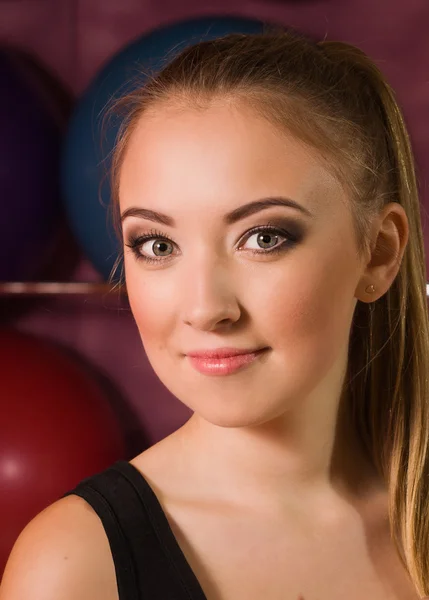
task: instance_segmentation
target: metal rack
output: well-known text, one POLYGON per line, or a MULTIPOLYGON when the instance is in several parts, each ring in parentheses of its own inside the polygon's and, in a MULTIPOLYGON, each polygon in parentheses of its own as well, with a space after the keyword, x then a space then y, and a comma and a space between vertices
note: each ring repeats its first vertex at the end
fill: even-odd
POLYGON ((0 282, 0 297, 5 296, 43 296, 66 295, 98 295, 109 294, 114 292, 118 294, 126 294, 125 286, 119 284, 92 282, 0 282))

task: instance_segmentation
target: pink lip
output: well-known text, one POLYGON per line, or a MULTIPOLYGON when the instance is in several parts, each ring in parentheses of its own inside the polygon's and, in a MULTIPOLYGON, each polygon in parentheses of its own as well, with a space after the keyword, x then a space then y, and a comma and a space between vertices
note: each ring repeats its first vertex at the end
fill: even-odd
POLYGON ((229 355, 213 357, 214 352, 200 353, 198 355, 188 354, 188 357, 193 367, 200 372, 204 374, 217 375, 227 375, 237 371, 238 370, 255 361, 267 348, 264 348, 259 350, 243 353, 242 349, 239 354, 235 349, 235 355, 231 354, 231 350, 222 349, 223 352, 230 351, 229 355))
POLYGON ((189 356, 199 358, 212 359, 216 359, 254 353, 262 349, 248 348, 243 348, 224 347, 211 350, 192 351, 185 353, 189 356))

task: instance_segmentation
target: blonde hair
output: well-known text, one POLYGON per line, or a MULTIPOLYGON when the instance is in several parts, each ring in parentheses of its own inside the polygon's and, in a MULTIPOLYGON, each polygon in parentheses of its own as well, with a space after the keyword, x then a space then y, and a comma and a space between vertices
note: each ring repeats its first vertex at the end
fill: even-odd
POLYGON ((349 190, 359 253, 367 252, 370 246, 369 232, 372 219, 388 201, 401 203, 409 222, 409 238, 397 276, 388 291, 374 303, 357 302, 351 330, 348 373, 345 384, 349 389, 353 419, 366 451, 388 488, 390 529, 397 551, 419 594, 429 594, 429 469, 428 458, 429 424, 428 401, 429 335, 426 293, 426 271, 418 189, 412 152, 405 124, 393 92, 378 68, 362 51, 346 43, 326 41, 316 43, 295 32, 270 28, 260 34, 233 34, 211 41, 203 41, 186 49, 115 106, 125 110, 112 161, 111 182, 114 205, 118 205, 119 174, 129 140, 141 116, 162 104, 202 110, 214 100, 247 103, 261 116, 280 129, 290 132, 319 150, 344 186, 349 190))

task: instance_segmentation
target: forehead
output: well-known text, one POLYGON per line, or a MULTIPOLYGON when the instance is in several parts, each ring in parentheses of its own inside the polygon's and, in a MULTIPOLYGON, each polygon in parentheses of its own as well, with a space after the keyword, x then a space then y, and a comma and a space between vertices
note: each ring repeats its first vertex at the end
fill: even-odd
POLYGON ((284 195, 298 200, 316 214, 334 202, 338 196, 344 194, 340 185, 328 171, 319 152, 275 127, 247 107, 219 104, 202 110, 182 109, 173 107, 163 108, 141 118, 129 141, 120 176, 119 197, 121 210, 140 205, 176 214, 203 208, 206 214, 222 214, 232 207, 244 203, 250 199, 272 195, 284 195))

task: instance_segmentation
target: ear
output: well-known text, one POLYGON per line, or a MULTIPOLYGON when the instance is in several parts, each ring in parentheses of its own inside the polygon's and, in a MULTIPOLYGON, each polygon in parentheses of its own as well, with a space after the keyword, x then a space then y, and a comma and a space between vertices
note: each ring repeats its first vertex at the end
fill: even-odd
POLYGON ((409 234, 409 223, 404 209, 399 203, 391 202, 386 205, 374 220, 371 235, 371 254, 355 293, 357 299, 367 303, 375 301, 386 293, 395 279, 400 267, 408 240, 409 234), (368 293, 367 288, 372 284, 376 290, 372 293, 368 293))

